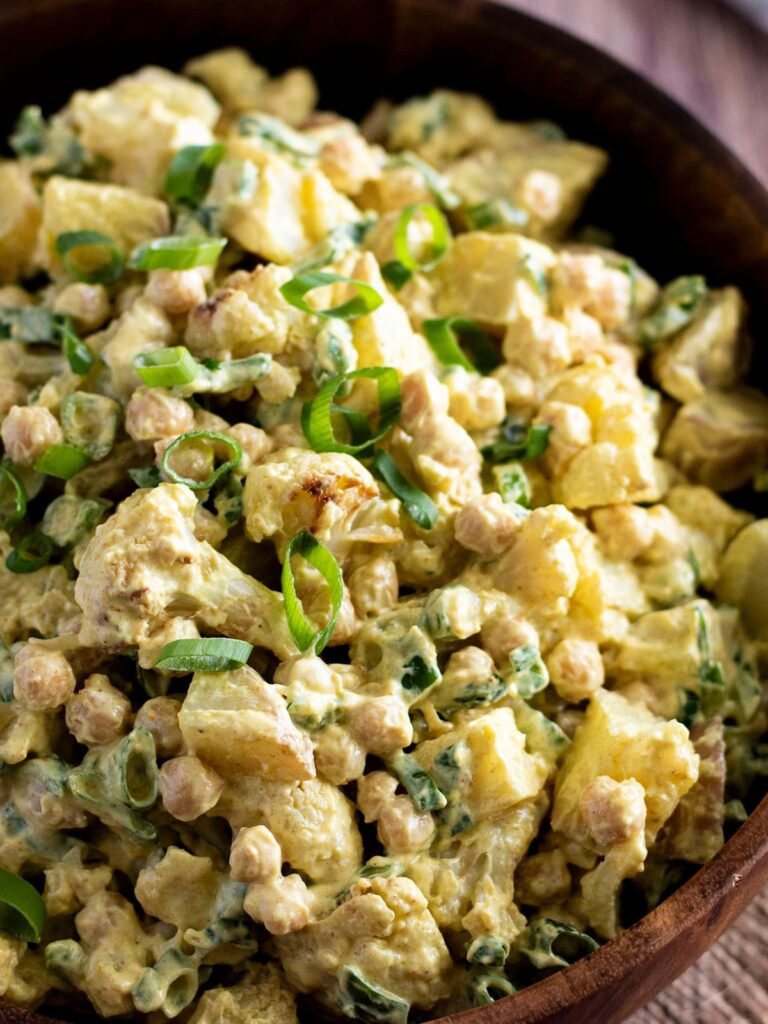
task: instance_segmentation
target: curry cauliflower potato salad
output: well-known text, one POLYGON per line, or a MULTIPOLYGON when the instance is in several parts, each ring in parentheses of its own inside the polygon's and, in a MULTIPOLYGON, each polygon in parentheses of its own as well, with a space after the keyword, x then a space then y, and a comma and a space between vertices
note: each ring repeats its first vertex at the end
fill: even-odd
POLYGON ((759 666, 768 662, 768 522, 732 507, 719 493, 766 484, 768 401, 741 382, 749 360, 740 292, 690 276, 659 284, 595 231, 567 234, 607 159, 600 150, 566 139, 554 124, 501 122, 481 98, 441 90, 396 106, 380 103, 362 125, 315 109, 316 85, 304 69, 273 78, 236 48, 191 60, 184 77, 150 66, 93 92, 79 92, 50 120, 26 107, 10 141, 17 158, 0 163, 0 546, 0 993, 19 1005, 191 1024, 296 1024, 297 1004, 375 1024, 404 1024, 491 1002, 598 948, 717 852, 768 774, 767 720, 759 666))

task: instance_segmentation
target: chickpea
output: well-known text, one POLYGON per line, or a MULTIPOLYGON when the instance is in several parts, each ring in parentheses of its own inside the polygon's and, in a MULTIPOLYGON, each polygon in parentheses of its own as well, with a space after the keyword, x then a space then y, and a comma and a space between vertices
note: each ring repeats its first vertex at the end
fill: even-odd
POLYGON ((280 876, 267 884, 253 883, 249 885, 244 903, 245 912, 254 920, 262 923, 271 934, 282 935, 301 930, 308 923, 310 916, 310 896, 305 883, 298 874, 292 874, 284 877, 280 876))
POLYGON ((405 431, 412 432, 422 418, 447 416, 449 407, 449 391, 431 372, 420 370, 407 375, 402 381, 401 390, 401 413, 400 422, 405 431))
POLYGON ((55 313, 70 316, 78 326, 87 331, 94 331, 107 321, 110 315, 110 301, 106 288, 100 284, 90 284, 82 282, 74 282, 65 286, 55 298, 53 308, 55 313))
POLYGON ((194 428, 194 411, 185 400, 171 395, 166 389, 141 386, 134 391, 127 405, 125 413, 125 427, 128 434, 135 440, 155 440, 159 438, 173 438, 194 428))
MULTIPOLYGON (((170 465, 174 472, 180 476, 200 482, 205 481, 211 474, 213 467, 213 450, 211 444, 205 439, 196 439, 175 450, 170 457, 170 465)), ((154 442, 155 460, 157 465, 161 466, 164 453, 175 438, 171 437, 164 437, 154 442)))
POLYGON ((313 736, 315 764, 318 773, 334 784, 340 786, 360 777, 364 771, 366 759, 366 751, 348 732, 344 727, 338 724, 331 724, 313 736))
POLYGON ((27 707, 36 710, 51 710, 64 705, 74 692, 76 684, 74 672, 66 659, 61 653, 49 651, 37 651, 34 645, 28 645, 16 654, 14 676, 14 697, 27 707))
POLYGON ((588 698, 603 686, 605 677, 603 664, 599 649, 596 642, 571 638, 567 638, 558 643, 549 653, 545 659, 553 685, 559 696, 573 704, 588 698))
POLYGON ((386 756, 402 749, 412 742, 413 730, 406 706, 398 696, 365 699, 351 709, 350 716, 350 729, 352 733, 366 749, 378 756, 386 756))
POLYGON ((524 320, 511 323, 507 329, 503 343, 503 353, 506 360, 513 365, 521 367, 536 380, 541 380, 562 371, 568 367, 572 359, 568 330, 560 321, 548 316, 539 316, 530 321, 524 320))
POLYGON ((505 504, 498 493, 494 492, 480 496, 464 506, 455 518, 454 532, 457 542, 466 549, 487 556, 498 555, 510 546, 520 526, 520 521, 511 505, 505 504))
POLYGON ((507 364, 503 364, 493 372, 492 377, 499 382, 503 390, 506 404, 518 410, 524 410, 531 408, 537 404, 537 391, 536 384, 532 376, 520 367, 507 364))
POLYGON ((169 814, 181 821, 192 821, 214 807, 223 791, 224 781, 214 770, 196 757, 187 755, 174 758, 165 762, 160 769, 160 790, 163 806, 169 814))
POLYGON ((178 723, 178 715, 182 704, 179 700, 169 697, 155 697, 145 702, 136 714, 135 726, 145 728, 153 734, 158 759, 165 759, 175 757, 181 754, 184 748, 184 741, 178 723))
POLYGON ((373 151, 362 137, 354 132, 342 137, 331 140, 324 145, 320 153, 320 168, 326 175, 336 189, 348 195, 357 195, 366 181, 378 178, 381 172, 373 151))
POLYGON ((582 817, 594 842, 601 847, 608 847, 626 840, 644 830, 646 815, 645 791, 642 785, 633 778, 618 782, 608 776, 599 776, 583 790, 579 804, 582 817))
POLYGON ((262 825, 249 828, 240 828, 232 844, 229 861, 232 878, 236 881, 251 883, 266 883, 280 876, 283 857, 280 845, 270 830, 262 825))
POLYGON ((449 374, 446 381, 450 394, 450 415, 464 428, 471 431, 488 429, 502 422, 506 413, 506 404, 504 388, 499 381, 491 377, 485 377, 460 371, 449 374))
POLYGON ((395 797, 390 804, 382 808, 378 819, 377 830, 380 841, 390 853, 403 853, 412 852, 424 847, 430 843, 435 833, 435 824, 430 812, 416 812, 410 797, 403 795, 395 797))
POLYGON ((205 301, 207 296, 204 276, 201 272, 201 267, 182 270, 158 269, 150 272, 145 292, 148 299, 167 313, 173 315, 186 313, 205 301))
POLYGON ((242 472, 246 472, 250 467, 262 461, 273 450, 273 441, 265 431, 248 423, 239 423, 226 428, 226 433, 241 445, 243 452, 243 457, 239 467, 242 472))
POLYGON ((379 818, 384 808, 394 800, 398 784, 397 780, 387 772, 381 771, 376 771, 368 774, 359 779, 357 785, 357 804, 363 815, 366 823, 371 823, 379 818))
POLYGON ((508 667, 508 660, 510 652, 519 647, 528 645, 539 646, 539 639, 536 630, 523 619, 510 615, 489 618, 482 626, 481 635, 483 646, 493 658, 496 664, 500 666, 508 667))
POLYGON ((522 205, 542 221, 548 224, 555 220, 560 213, 563 205, 563 189, 561 180, 554 173, 544 170, 532 170, 523 176, 518 185, 518 194, 522 205))
POLYGON ((63 435, 60 425, 52 413, 44 406, 22 406, 14 405, 9 410, 0 428, 0 434, 7 453, 11 460, 21 466, 32 466, 51 444, 63 443, 63 435))
POLYGON ((113 686, 105 674, 92 674, 86 680, 83 689, 71 696, 67 702, 65 716, 67 727, 78 742, 87 745, 105 745, 118 739, 128 731, 132 716, 132 711, 130 703, 126 696, 113 686))
POLYGON ((32 303, 32 298, 28 292, 20 286, 14 285, 5 285, 0 288, 0 307, 29 307, 32 303))

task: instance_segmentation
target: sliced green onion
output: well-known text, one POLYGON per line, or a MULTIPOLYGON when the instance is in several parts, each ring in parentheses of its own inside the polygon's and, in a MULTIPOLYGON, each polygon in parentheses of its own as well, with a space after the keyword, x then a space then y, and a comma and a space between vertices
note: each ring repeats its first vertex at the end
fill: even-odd
POLYGON ((55 247, 67 272, 77 280, 89 283, 109 283, 120 277, 123 271, 125 262, 124 256, 112 238, 102 232, 94 230, 66 231, 56 238, 55 247), (74 254, 80 249, 93 249, 102 250, 104 258, 92 271, 79 266, 74 254))
POLYGON ((281 582, 287 620, 293 639, 300 651, 304 652, 311 648, 318 655, 326 646, 336 624, 343 600, 343 580, 341 570, 332 553, 308 531, 302 530, 292 538, 286 549, 282 571, 281 582), (302 604, 297 595, 291 561, 292 555, 299 555, 320 572, 329 588, 332 609, 330 619, 323 629, 319 630, 305 617, 302 604))
POLYGON ((424 529, 429 530, 433 528, 438 517, 438 507, 430 497, 421 490, 410 483, 403 475, 389 454, 380 450, 375 453, 373 464, 373 468, 376 475, 383 480, 389 489, 400 501, 409 517, 424 529))
POLYGON ((533 460, 544 454, 548 447, 551 429, 550 425, 533 425, 528 428, 518 423, 509 423, 504 429, 502 439, 481 449, 484 459, 492 464, 520 459, 533 460))
POLYGON ((257 138, 268 144, 269 148, 282 155, 290 156, 302 161, 318 157, 321 148, 318 140, 293 129, 280 118, 266 113, 259 112, 242 115, 237 122, 238 136, 257 138))
POLYGON ((233 469, 240 463, 243 454, 241 445, 235 439, 217 431, 197 430, 182 434, 175 438, 165 450, 161 460, 161 470, 166 479, 173 483, 186 485, 193 490, 200 491, 210 489, 216 481, 226 473, 233 469), (215 444, 224 444, 232 452, 231 457, 216 468, 205 481, 201 482, 177 474, 172 468, 169 461, 172 454, 184 445, 199 440, 209 441, 215 444))
POLYGON ((21 522, 26 514, 27 506, 27 496, 25 487, 21 480, 9 465, 0 463, 0 528, 7 529, 21 522))
POLYGON ((382 296, 369 284, 331 272, 321 271, 310 271, 297 275, 281 286, 279 290, 285 299, 296 308, 309 314, 324 317, 333 317, 349 321, 368 315, 377 309, 383 302, 382 296), (307 294, 317 288, 327 286, 336 283, 345 283, 353 286, 358 293, 355 297, 341 304, 322 310, 315 309, 304 299, 307 294))
POLYGON ((19 341, 26 343, 56 343, 57 324, 60 318, 50 310, 41 307, 31 306, 29 307, 0 307, 0 339, 7 339, 19 341))
POLYGON ((135 484, 140 488, 149 488, 157 486, 162 482, 162 477, 158 466, 151 465, 146 467, 139 467, 131 468, 127 470, 128 475, 135 484))
POLYGON ((74 328, 71 321, 68 317, 63 317, 59 327, 59 333, 62 345, 62 350, 73 372, 81 376, 87 374, 95 364, 95 357, 86 343, 79 337, 74 328))
POLYGON ((199 371, 199 364, 185 346, 177 346, 153 351, 141 353, 133 360, 133 365, 142 381, 147 386, 168 388, 186 384, 194 380, 199 371))
POLYGON ((241 640, 225 638, 207 638, 203 639, 182 639, 173 641, 164 646, 154 667, 166 671, 195 672, 216 672, 236 669, 246 664, 253 649, 251 644, 241 640))
POLYGON ((480 230, 491 231, 523 229, 528 225, 530 218, 527 211, 503 198, 497 198, 473 205, 463 211, 464 220, 471 230, 480 230))
POLYGON ((383 276, 398 290, 417 271, 426 271, 435 267, 447 250, 450 237, 450 231, 446 219, 435 205, 427 203, 407 205, 400 214, 396 223, 394 235, 394 246, 396 259, 386 264, 382 270, 383 276), (432 237, 429 257, 423 261, 417 260, 412 253, 408 237, 408 231, 413 218, 418 215, 425 218, 432 229, 432 237))
POLYGON ((86 466, 90 460, 85 451, 76 445, 68 444, 51 444, 36 461, 34 467, 38 472, 61 479, 68 480, 86 466))
POLYGON ((456 316, 425 320, 422 325, 424 335, 438 359, 445 365, 457 365, 471 371, 487 374, 500 365, 502 361, 497 346, 488 334, 481 329, 472 319, 456 316), (472 355, 472 362, 465 354, 461 347, 460 341, 472 355))
POLYGON ((164 190, 167 195, 178 202, 194 207, 201 203, 210 186, 215 168, 225 156, 226 148, 221 142, 206 146, 200 145, 192 145, 184 147, 175 154, 169 166, 164 183, 164 190))
POLYGON ((8 554, 5 564, 10 571, 19 574, 24 574, 33 572, 48 564, 55 548, 54 542, 48 537, 41 533, 32 533, 25 536, 13 550, 8 554))
POLYGON ((424 179, 425 183, 439 204, 446 209, 455 209, 460 203, 460 198, 450 187, 442 174, 415 154, 407 150, 391 157, 387 162, 388 167, 408 166, 418 171, 424 179))
POLYGON ((410 796, 415 808, 419 811, 430 811, 443 809, 447 804, 446 797, 438 788, 434 781, 424 768, 409 754, 402 752, 388 761, 388 765, 397 777, 410 796))
POLYGON ((17 875, 0 868, 0 930, 24 941, 39 943, 46 918, 46 908, 42 896, 29 882, 17 875))
POLYGON ((678 277, 664 288, 654 310, 640 322, 638 333, 638 341, 646 349, 651 350, 663 341, 671 337, 688 325, 698 314, 708 293, 706 281, 702 276, 678 277))
POLYGON ((146 271, 158 269, 170 269, 179 270, 215 264, 227 243, 227 238, 213 238, 194 236, 169 236, 151 240, 136 247, 131 254, 128 265, 132 269, 146 271))
POLYGON ((395 424, 400 414, 401 398, 399 379, 396 371, 390 367, 372 367, 353 371, 333 378, 323 385, 314 399, 304 404, 301 415, 302 431, 315 452, 335 452, 359 455, 386 436, 395 424), (363 416, 355 410, 350 410, 335 404, 334 400, 339 391, 350 382, 357 379, 372 379, 376 381, 378 400, 378 429, 374 434, 363 416), (344 414, 351 434, 352 444, 346 444, 338 441, 334 432, 333 417, 334 412, 344 414))

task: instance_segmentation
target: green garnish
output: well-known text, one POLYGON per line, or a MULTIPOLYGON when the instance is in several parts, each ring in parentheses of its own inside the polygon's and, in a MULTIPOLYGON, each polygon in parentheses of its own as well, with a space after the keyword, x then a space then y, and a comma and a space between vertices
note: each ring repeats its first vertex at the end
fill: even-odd
POLYGON ((496 198, 491 200, 473 205, 463 211, 463 217, 469 229, 489 231, 522 230, 529 224, 530 217, 527 211, 503 198, 496 198))
POLYGON ((154 667, 163 671, 196 672, 218 672, 236 669, 246 664, 253 649, 252 645, 242 640, 223 638, 206 638, 202 639, 179 639, 166 644, 160 653, 154 667))
POLYGON ((27 507, 27 494, 23 483, 11 466, 4 462, 0 466, 0 528, 6 530, 22 521, 26 513, 27 507))
POLYGON ((679 277, 664 288, 654 310, 640 322, 637 335, 640 345, 647 349, 653 349, 661 342, 673 336, 696 317, 709 291, 703 276, 679 277))
POLYGON ((209 490, 219 478, 236 467, 241 461, 243 453, 241 445, 233 438, 218 431, 196 430, 179 435, 171 442, 163 453, 160 466, 162 473, 166 479, 173 483, 185 485, 196 491, 209 490), (182 476, 174 471, 170 464, 170 457, 181 448, 199 441, 205 441, 226 446, 231 451, 231 457, 214 469, 208 477, 201 482, 191 478, 182 476))
POLYGON ((502 361, 497 346, 488 334, 472 320, 464 317, 452 316, 424 321, 422 325, 423 334, 437 357, 445 365, 458 365, 467 370, 487 374, 500 365, 502 361), (462 349, 462 344, 471 355, 471 361, 462 349))
POLYGON ((401 408, 401 392, 397 372, 391 367, 372 367, 353 371, 330 379, 320 389, 316 397, 303 405, 301 416, 302 430, 311 447, 317 452, 336 452, 360 456, 364 452, 369 453, 373 445, 384 438, 391 430, 399 417, 401 408), (335 403, 336 394, 357 379, 370 379, 376 382, 378 403, 377 416, 377 430, 373 430, 363 414, 335 403), (334 430, 334 414, 342 415, 349 430, 351 444, 338 441, 334 430))
POLYGON ((201 366, 184 345, 141 353, 133 359, 133 365, 142 381, 146 386, 169 388, 186 384, 194 380, 201 366))
POLYGON ((281 579, 287 622, 295 643, 302 653, 310 649, 318 655, 326 646, 336 624, 343 600, 343 579, 340 567, 331 552, 316 538, 305 529, 293 536, 286 549, 283 565, 281 579), (303 607, 297 594, 291 560, 294 555, 300 556, 321 573, 327 585, 331 602, 331 613, 328 623, 318 631, 304 614, 303 607))
POLYGON ((65 443, 64 444, 51 444, 36 461, 34 467, 37 472, 62 479, 68 480, 86 466, 91 461, 88 455, 81 447, 65 443))
POLYGON ((396 290, 400 289, 416 271, 427 271, 435 267, 445 254, 450 238, 450 230, 444 216, 434 204, 423 203, 406 206, 398 217, 394 233, 394 247, 396 259, 385 264, 382 269, 383 276, 396 290), (415 216, 422 216, 427 220, 432 232, 429 254, 425 260, 418 260, 412 253, 408 236, 408 230, 412 221, 415 216))
POLYGON ((0 930, 26 942, 39 943, 46 919, 46 908, 42 896, 30 883, 15 874, 0 868, 0 930))
POLYGON ((160 269, 182 270, 196 267, 214 265, 227 243, 227 238, 213 238, 194 236, 168 236, 154 239, 137 246, 131 254, 128 264, 130 269, 145 271, 160 269))
POLYGON ((350 321, 366 316, 380 307, 383 301, 382 296, 369 284, 328 271, 309 271, 298 274, 278 289, 287 302, 305 313, 322 317, 333 317, 350 321), (306 301, 305 296, 315 289, 338 283, 343 283, 353 286, 357 293, 355 297, 338 305, 319 310, 314 308, 306 301))
POLYGON ((108 235, 96 230, 65 231, 56 238, 55 248, 67 272, 77 280, 87 283, 109 283, 118 279, 122 274, 125 263, 124 255, 113 240, 108 235), (81 264, 84 254, 83 249, 91 252, 91 259, 81 264), (102 256, 93 265, 92 259, 94 250, 102 256))
POLYGON ((6 558, 5 564, 9 571, 19 574, 31 573, 47 565, 55 549, 54 542, 43 533, 30 533, 24 537, 6 558))
POLYGON ((391 456, 380 449, 374 454, 373 465, 374 473, 386 484, 389 489, 400 501, 407 515, 423 529, 430 530, 435 526, 439 512, 438 507, 428 495, 408 481, 400 471, 391 456))
POLYGON ((206 146, 200 145, 192 145, 184 147, 175 154, 166 174, 164 190, 169 197, 179 203, 192 207, 199 206, 210 186, 215 169, 225 156, 226 148, 221 142, 206 146))
POLYGON ((446 806, 447 800, 428 773, 421 766, 416 759, 409 754, 402 752, 386 762, 410 796, 415 808, 422 812, 427 811, 440 810, 446 806))
POLYGON ((481 449, 482 455, 486 461, 493 464, 506 462, 512 460, 532 460, 538 458, 545 453, 548 447, 551 429, 550 425, 533 425, 529 427, 515 422, 508 422, 502 429, 502 436, 500 440, 481 449))

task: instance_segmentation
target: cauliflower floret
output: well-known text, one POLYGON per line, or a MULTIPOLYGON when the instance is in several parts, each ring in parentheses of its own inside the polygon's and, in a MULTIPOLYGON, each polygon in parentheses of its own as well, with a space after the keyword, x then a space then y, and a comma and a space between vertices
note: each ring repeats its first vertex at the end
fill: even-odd
POLYGON ((84 906, 92 896, 107 889, 113 874, 112 868, 105 864, 84 866, 82 862, 82 850, 74 847, 64 855, 60 862, 45 870, 45 886, 43 895, 48 913, 51 917, 75 912, 84 906))
POLYGON ((286 876, 279 875, 264 882, 253 882, 249 884, 244 903, 245 912, 255 921, 263 924, 267 931, 274 935, 283 935, 303 929, 308 923, 311 913, 311 898, 305 882, 299 875, 294 873, 286 876))
POLYGON ((468 550, 489 556, 499 555, 511 544, 521 524, 521 520, 512 507, 504 503, 498 493, 492 492, 464 505, 457 515, 454 525, 455 536, 458 543, 468 550))
POLYGON ((105 331, 106 339, 101 355, 110 372, 112 388, 117 398, 127 402, 142 383, 133 365, 134 360, 138 354, 169 346, 173 339, 173 329, 170 321, 164 312, 145 298, 139 298, 105 331))
POLYGON ((0 531, 0 638, 7 645, 31 637, 51 637, 71 632, 76 626, 79 610, 74 598, 74 587, 63 565, 48 565, 33 572, 20 574, 11 572, 4 563, 13 546, 7 534, 0 531))
POLYGON ((617 267, 608 265, 603 257, 596 253, 570 252, 566 250, 561 252, 552 277, 552 301, 555 308, 565 309, 575 307, 594 317, 606 330, 614 330, 628 320, 632 310, 632 282, 629 274, 617 267))
POLYGON ((450 393, 450 414, 461 426, 470 431, 487 429, 499 425, 505 417, 506 409, 504 389, 499 381, 491 377, 471 373, 460 367, 456 367, 443 379, 450 393))
POLYGON ((582 798, 588 786, 601 776, 607 776, 619 784, 631 779, 644 789, 646 814, 644 825, 646 842, 650 845, 683 796, 698 779, 699 761, 688 736, 688 730, 681 723, 658 718, 640 704, 632 704, 615 692, 599 690, 591 699, 584 722, 578 728, 557 779, 552 815, 552 827, 577 842, 586 843, 596 822, 584 812, 582 798))
POLYGON ((446 161, 487 140, 498 123, 492 109, 487 102, 477 95, 440 89, 425 97, 414 97, 395 108, 389 116, 387 145, 390 149, 415 151, 426 160, 439 166, 446 161))
POLYGON ((156 195, 161 190, 167 168, 175 152, 187 145, 209 145, 213 140, 212 131, 221 110, 206 88, 159 67, 147 66, 134 74, 120 78, 110 86, 91 92, 78 91, 73 95, 67 113, 80 134, 80 140, 87 150, 110 161, 109 175, 113 181, 156 195))
POLYGON ((213 906, 224 875, 215 870, 209 857, 194 856, 181 848, 170 846, 160 859, 139 871, 135 886, 135 896, 146 913, 176 927, 182 932, 189 928, 199 929, 205 927, 213 917, 213 906))
POLYGON ((65 231, 95 230, 107 235, 126 256, 140 243, 170 233, 170 219, 168 207, 164 202, 143 195, 136 190, 116 185, 90 182, 53 175, 47 182, 42 193, 43 211, 41 238, 45 266, 57 278, 65 272, 55 247, 56 239, 65 231))
POLYGON ((315 882, 344 882, 356 871, 361 862, 362 842, 356 825, 354 807, 336 786, 321 778, 291 783, 280 782, 262 777, 242 775, 228 779, 224 792, 213 813, 228 820, 233 829, 264 824, 275 837, 281 847, 285 861, 294 869, 315 882))
POLYGON ((74 594, 84 613, 81 638, 84 645, 118 647, 140 643, 175 614, 194 619, 207 627, 269 648, 284 657, 293 650, 280 596, 242 572, 207 543, 196 540, 194 514, 197 503, 196 494, 183 485, 162 484, 151 490, 138 490, 121 504, 115 514, 97 529, 82 556, 74 594))
POLYGON ((346 454, 322 453, 288 447, 271 454, 249 471, 243 495, 247 532, 254 542, 273 537, 281 550, 300 529, 308 529, 324 543, 334 547, 336 542, 348 543, 355 536, 349 532, 355 516, 378 495, 378 488, 374 479, 358 460, 346 454))
POLYGON ((315 773, 311 742, 308 736, 298 730, 291 720, 282 697, 252 668, 244 666, 231 672, 195 673, 179 715, 179 725, 189 751, 208 763, 227 779, 237 775, 263 774, 280 781, 287 781, 313 778, 315 773))
POLYGON ((297 1024, 295 998, 286 985, 278 966, 271 964, 251 964, 245 980, 227 987, 210 989, 202 995, 196 1011, 190 1019, 189 1024, 297 1024))
POLYGON ((324 919, 309 924, 303 931, 276 938, 276 946, 289 982, 295 989, 315 995, 328 1006, 354 1012, 354 979, 361 978, 404 1003, 426 1009, 448 994, 452 961, 444 940, 427 905, 427 900, 412 881, 401 877, 362 879, 351 888, 349 898, 324 919))
POLYGON ((256 268, 251 274, 235 278, 224 288, 190 313, 185 340, 194 355, 219 359, 242 358, 261 352, 276 354, 309 347, 317 329, 310 315, 295 308, 282 297, 279 288, 293 277, 289 268, 268 264, 256 268))
POLYGON ((41 204, 28 172, 18 162, 3 160, 0 164, 0 284, 14 281, 33 270, 38 230, 41 219, 41 204))
POLYGON ((88 332, 95 330, 104 324, 110 317, 111 309, 109 294, 104 285, 81 282, 73 282, 64 286, 54 300, 53 309, 55 313, 72 317, 78 327, 88 332))

